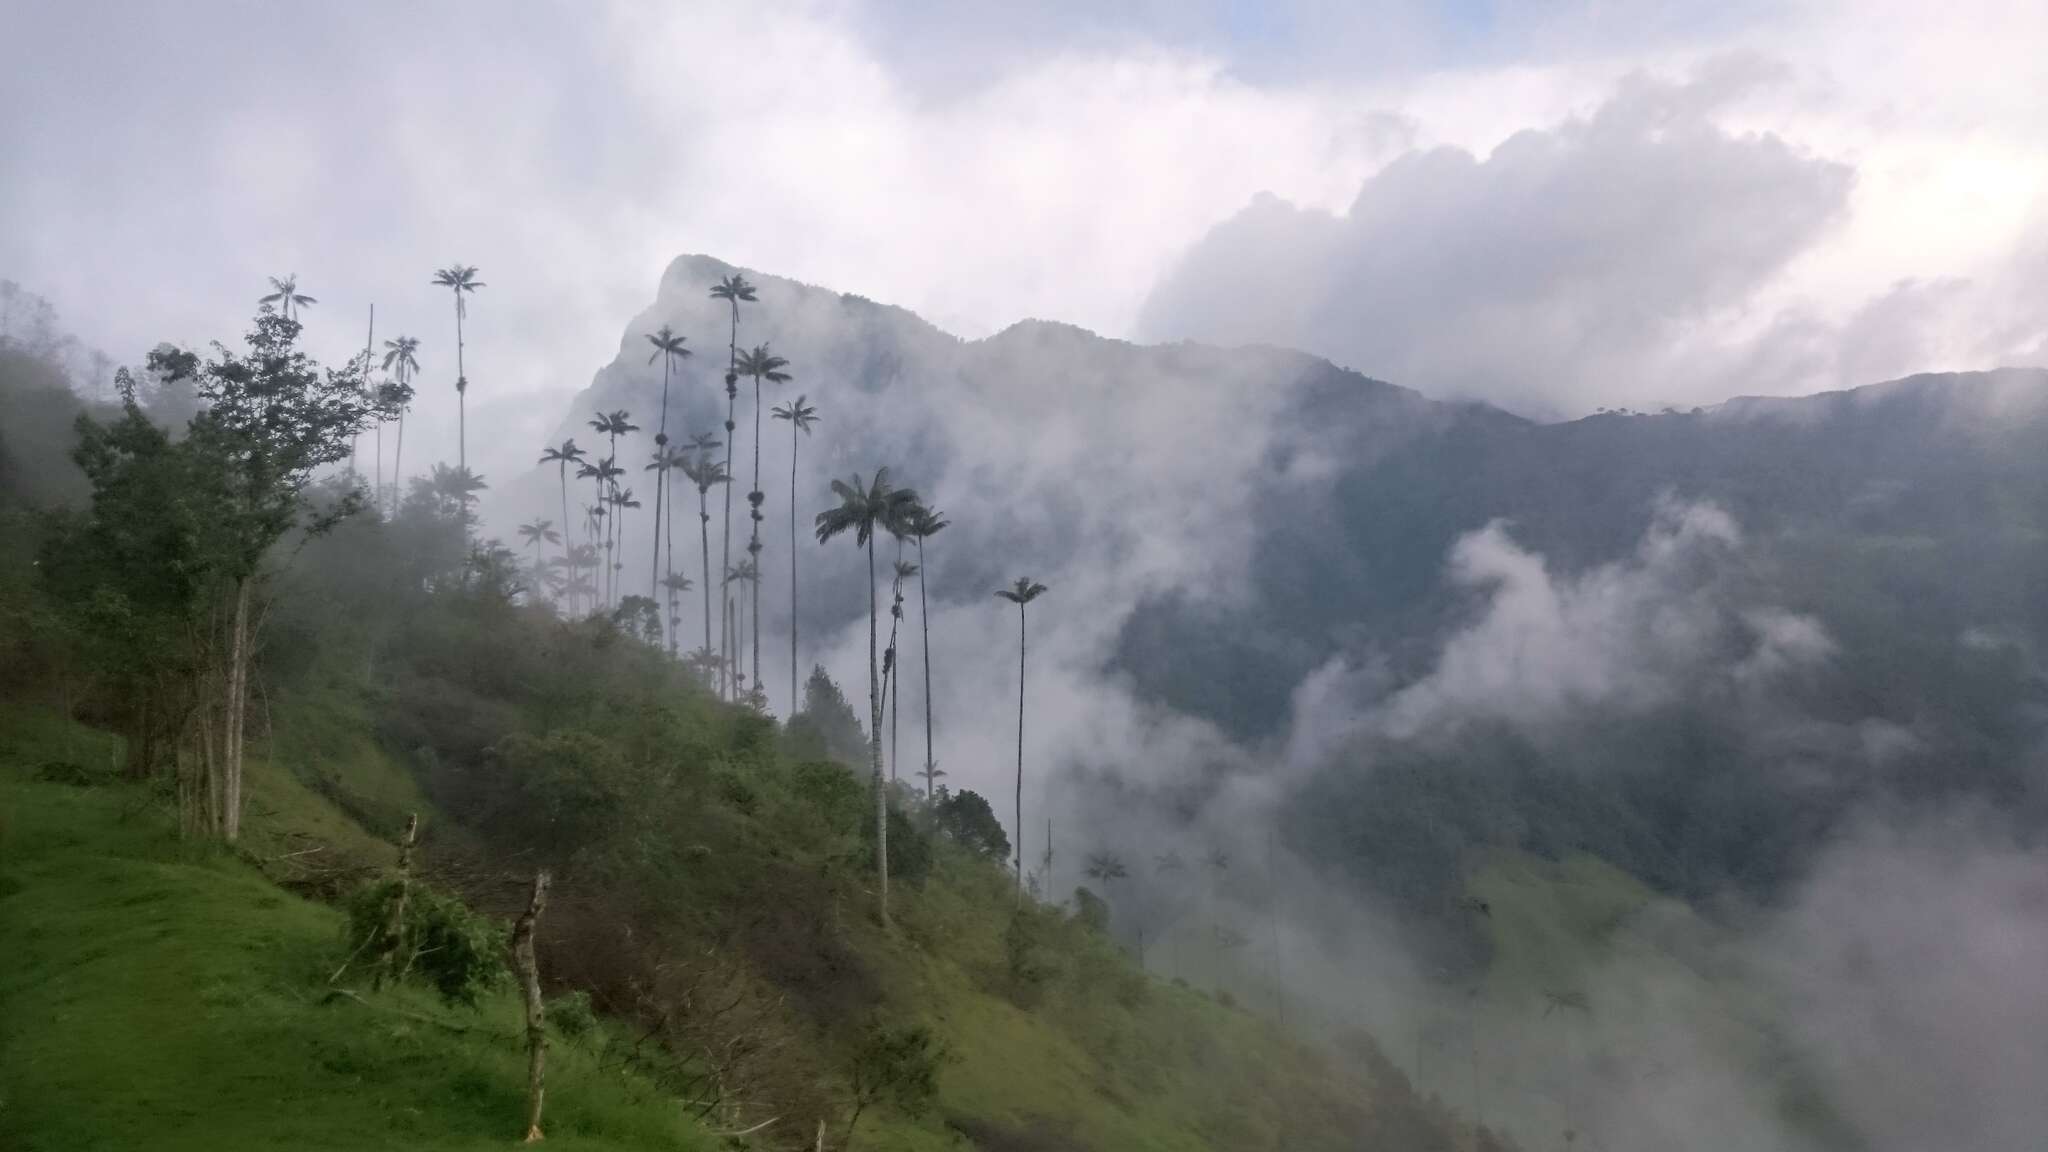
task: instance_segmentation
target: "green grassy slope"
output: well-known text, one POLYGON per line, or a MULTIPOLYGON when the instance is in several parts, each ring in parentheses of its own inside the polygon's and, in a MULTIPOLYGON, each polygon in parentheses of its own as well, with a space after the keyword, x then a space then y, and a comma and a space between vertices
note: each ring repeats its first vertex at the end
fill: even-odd
MULTIPOLYGON (((30 711, 0 712, 0 957, 0 1149, 14 1150, 163 1149, 479 1149, 505 1146, 518 1132, 525 1077, 517 1008, 508 996, 487 997, 477 1010, 444 1007, 430 992, 408 989, 381 994, 373 1007, 345 999, 322 1004, 341 933, 341 913, 282 891, 250 864, 219 851, 180 844, 163 809, 140 787, 99 778, 89 785, 45 781, 53 764, 95 768, 116 762, 111 738, 30 711)), ((551 1049, 548 1146, 574 1149, 709 1148, 713 1143, 650 1088, 617 1071, 600 1072, 590 1052, 563 1041, 551 1049)), ((256 771, 252 853, 320 830, 365 852, 372 842, 331 806, 283 773, 256 771)))

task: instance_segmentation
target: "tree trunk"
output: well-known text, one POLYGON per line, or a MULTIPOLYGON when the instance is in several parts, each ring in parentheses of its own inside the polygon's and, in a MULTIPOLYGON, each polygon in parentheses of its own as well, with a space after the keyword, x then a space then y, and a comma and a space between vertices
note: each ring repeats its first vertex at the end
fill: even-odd
POLYGON ((239 839, 248 665, 250 657, 249 614, 253 577, 237 579, 230 637, 229 664, 226 689, 220 829, 222 839, 231 845, 239 839))
POLYGON ((797 525, 797 469, 800 429, 796 420, 792 418, 792 452, 790 501, 791 505, 790 532, 791 551, 789 561, 791 570, 790 575, 791 598, 790 637, 791 659, 789 715, 794 716, 799 707, 798 686, 798 656, 797 525))
POLYGON ((708 547, 708 488, 700 484, 700 533, 702 549, 702 589, 704 609, 704 650, 707 655, 712 651, 711 616, 711 595, 712 585, 709 578, 708 547))
POLYGON ((867 550, 870 586, 870 642, 869 649, 871 713, 870 735, 872 782, 876 800, 877 840, 876 844, 881 919, 885 930, 890 924, 888 905, 889 885, 887 850, 887 791, 883 775, 881 739, 881 710, 879 673, 877 662, 878 621, 874 579, 874 542, 871 534, 867 550))
POLYGON ((1015 801, 1016 868, 1018 892, 1021 899, 1023 889, 1023 876, 1022 859, 1023 843, 1021 831, 1022 823, 1022 784, 1023 772, 1026 634, 1025 627, 1026 609, 1020 602, 1019 712, 1015 801))
MULTIPOLYGON (((650 598, 660 604, 662 600, 659 584, 664 495, 666 487, 666 418, 672 358, 664 351, 664 382, 661 411, 656 440, 657 454, 657 472, 656 503, 654 511, 654 543, 650 560, 650 598)), ((663 627, 666 633, 667 625, 664 618, 663 627)))
POLYGON ((401 496, 400 474, 404 423, 404 412, 402 408, 397 425, 393 457, 393 478, 391 498, 392 518, 396 519, 399 513, 401 496))
MULTIPOLYGON (((729 371, 726 380, 728 399, 728 415, 724 425, 727 434, 725 470, 728 477, 725 487, 721 567, 722 575, 731 571, 730 558, 730 524, 732 480, 731 474, 737 390, 735 372, 729 371)), ((721 656, 723 664, 731 669, 731 691, 728 698, 736 699, 738 695, 738 653, 729 629, 723 631, 721 656)))
POLYGON ((532 1143, 543 1139, 541 1124, 544 1095, 545 1050, 547 1042, 544 1023, 544 1010, 535 943, 537 924, 545 905, 550 881, 549 873, 543 869, 535 874, 528 907, 515 922, 512 949, 522 989, 529 1060, 525 1142, 532 1143))
POLYGON ((751 618, 751 666, 754 672, 756 686, 765 696, 760 657, 760 596, 762 583, 759 559, 763 548, 760 539, 760 528, 764 518, 762 508, 766 499, 760 489, 761 407, 760 376, 754 378, 755 413, 753 446, 753 476, 749 499, 750 531, 749 556, 755 566, 755 577, 750 586, 751 618))
MULTIPOLYGON (((673 661, 678 652, 680 622, 677 589, 671 586, 666 588, 665 607, 669 654, 673 661)), ((676 497, 671 491, 667 496, 667 508, 664 529, 667 539, 665 572, 672 586, 675 577, 673 550, 673 515, 676 497)), ((672 482, 673 470, 664 468, 662 475, 664 488, 672 482)))
POLYGON ((463 308, 459 287, 456 291, 458 343, 458 397, 459 419, 458 466, 466 469, 466 371, 464 367, 463 308))
POLYGON ((416 835, 418 819, 415 813, 410 815, 400 844, 396 870, 396 886, 388 910, 379 945, 373 989, 381 989, 388 979, 396 979, 396 963, 403 934, 404 919, 409 892, 411 857, 416 835))
MULTIPOLYGON (((558 466, 561 496, 561 538, 564 562, 563 577, 567 585, 573 586, 575 579, 575 569, 571 561, 572 541, 572 530, 568 513, 566 479, 566 457, 558 466)), ((575 612, 575 593, 571 589, 564 592, 569 602, 568 614, 573 616, 575 612)))
POLYGON ((926 750, 925 772, 928 802, 933 798, 935 775, 935 764, 933 748, 933 710, 929 648, 929 629, 924 546, 924 538, 921 534, 918 538, 920 609, 922 639, 926 750))

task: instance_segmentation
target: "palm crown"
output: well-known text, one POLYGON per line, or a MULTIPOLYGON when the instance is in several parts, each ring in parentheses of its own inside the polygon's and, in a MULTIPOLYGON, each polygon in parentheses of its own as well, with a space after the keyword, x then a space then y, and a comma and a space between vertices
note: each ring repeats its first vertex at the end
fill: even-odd
POLYGON ((807 396, 799 395, 794 401, 776 406, 770 412, 774 419, 791 422, 796 429, 808 435, 819 419, 815 408, 806 403, 807 396))
POLYGON ((386 352, 381 365, 388 372, 395 372, 401 382, 407 381, 420 369, 416 354, 420 344, 417 338, 402 335, 394 339, 383 342, 386 352))
POLYGON ((275 291, 258 299, 260 304, 277 304, 280 314, 287 319, 293 319, 298 308, 318 302, 315 298, 297 292, 295 272, 283 278, 270 277, 269 282, 275 291))
POLYGON ((554 529, 552 520, 538 519, 518 526, 518 533, 530 544, 537 544, 543 541, 550 543, 559 543, 560 539, 559 533, 554 529))
POLYGON ((814 522, 817 539, 823 543, 847 531, 854 531, 857 546, 865 546, 877 530, 893 531, 907 513, 919 503, 915 490, 894 487, 889 483, 888 468, 876 469, 871 481, 865 483, 857 472, 847 481, 833 480, 831 490, 841 499, 841 505, 818 514, 814 522))
POLYGON ((710 290, 710 297, 733 302, 756 302, 755 287, 742 276, 736 273, 719 280, 710 290))
POLYGON ((466 316, 465 294, 469 294, 487 285, 476 278, 480 269, 476 267, 456 263, 435 273, 432 284, 452 289, 455 293, 458 316, 466 316))
POLYGON ((792 377, 782 370, 788 366, 787 360, 770 352, 767 344, 762 344, 740 354, 736 367, 738 374, 753 377, 757 383, 765 380, 770 383, 779 384, 788 382, 792 377))
POLYGON ((1047 586, 1026 577, 1018 577, 1010 588, 996 590, 995 595, 1021 606, 1030 603, 1048 590, 1047 586))
POLYGON ((553 462, 561 464, 580 463, 587 454, 585 450, 577 446, 573 438, 565 440, 559 447, 552 447, 545 449, 539 462, 543 464, 553 462))
POLYGON ((670 326, 665 325, 655 333, 647 334, 646 338, 655 350, 649 357, 649 364, 666 355, 677 359, 689 357, 693 353, 685 347, 687 338, 674 332, 670 326))

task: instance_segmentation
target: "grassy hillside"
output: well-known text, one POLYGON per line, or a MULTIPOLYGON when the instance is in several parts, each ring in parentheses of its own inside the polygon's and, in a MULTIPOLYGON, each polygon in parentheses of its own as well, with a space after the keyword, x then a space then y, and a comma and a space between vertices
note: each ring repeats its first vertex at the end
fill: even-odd
MULTIPOLYGON (((283 891, 243 858, 177 841, 173 824, 146 786, 113 782, 102 766, 119 762, 112 737, 17 708, 0 714, 0 950, 9 960, 0 970, 0 1148, 11 1150, 501 1148, 517 1135, 525 1073, 516 1006, 507 994, 487 996, 475 1010, 447 1007, 425 989, 402 988, 365 1003, 323 999, 343 934, 340 912, 283 891)), ((651 1086, 617 1070, 600 1071, 590 1046, 558 1041, 550 1071, 549 1145, 585 1149, 708 1149, 715 1144, 651 1086)), ((369 841, 340 813, 282 773, 263 770, 253 808, 252 856, 325 834, 336 847, 368 850, 369 841)))
MULTIPOLYGON (((501 990, 471 1009, 446 1005, 425 987, 332 998, 327 980, 343 956, 343 913, 294 891, 328 892, 389 866, 392 848, 361 821, 421 802, 408 776, 354 726, 362 715, 332 699, 281 708, 304 726, 251 768, 248 835, 238 853, 180 842, 160 788, 119 778, 119 739, 20 704, 0 713, 0 946, 13 960, 0 975, 0 1128, 6 1149, 497 1147, 516 1129, 524 1072, 516 1003, 501 990)), ((1343 1147, 1375 1132, 1413 1149, 1462 1145, 1448 1116, 1412 1096, 1399 1073, 1338 1062, 1297 1043, 1260 1019, 1134 969, 1114 945, 1051 909, 1038 909, 1035 994, 1016 996, 1005 973, 1015 899, 994 867, 947 855, 918 888, 905 887, 893 936, 854 913, 843 920, 864 1014, 887 1010, 931 1025, 947 1049, 933 1108, 914 1116, 879 1107, 863 1119, 852 1146, 899 1149, 1217 1149, 1343 1147)), ((549 1143, 590 1148, 710 1147, 667 1088, 617 1064, 628 1040, 614 1023, 585 1040, 557 1039, 549 1084, 549 1143)), ((846 1088, 838 1060, 847 1021, 798 1013, 757 1019, 756 1031, 788 1030, 788 1064, 815 1078, 813 1097, 832 1101, 846 1088)), ((575 942, 556 936, 549 951, 567 966, 575 942)), ((800 1135, 768 1130, 754 1143, 774 1147, 800 1135)), ((777 978, 766 968, 746 974, 749 988, 777 978)))

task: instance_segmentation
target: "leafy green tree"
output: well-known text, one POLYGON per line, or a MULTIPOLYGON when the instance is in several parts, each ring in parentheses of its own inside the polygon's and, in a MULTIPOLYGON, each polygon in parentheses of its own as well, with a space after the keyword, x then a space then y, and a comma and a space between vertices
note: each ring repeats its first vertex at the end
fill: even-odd
MULTIPOLYGON (((352 487, 324 506, 314 505, 311 492, 317 471, 347 459, 350 443, 376 415, 361 386, 368 362, 353 363, 346 371, 322 370, 297 344, 301 326, 265 305, 240 355, 216 343, 213 357, 204 362, 193 352, 162 345, 149 356, 149 368, 164 380, 191 380, 206 407, 190 421, 178 451, 189 454, 188 481, 179 494, 195 510, 196 563, 216 618, 225 624, 205 630, 201 668, 205 683, 199 721, 203 758, 219 787, 213 832, 231 843, 239 838, 247 698, 261 610, 260 593, 272 548, 289 533, 323 534, 362 505, 362 492, 352 487)), ((93 462, 95 493, 114 493, 134 457, 113 444, 93 462)))
POLYGON ((881 916, 885 926, 889 923, 887 853, 887 789, 883 774, 881 740, 881 679, 878 665, 879 615, 875 592, 874 543, 876 533, 890 531, 918 501, 915 491, 891 486, 886 468, 878 468, 869 482, 856 473, 847 481, 834 480, 831 487, 841 504, 818 514, 815 521, 815 535, 822 544, 842 534, 851 533, 856 544, 867 553, 870 629, 869 657, 870 689, 869 745, 879 847, 877 854, 881 916))
POLYGON ((934 823, 939 831, 969 851, 998 863, 1006 861, 1010 855, 1010 842, 987 800, 972 790, 942 793, 934 802, 932 808, 934 823))
POLYGON ((298 292, 295 272, 283 278, 270 277, 269 282, 275 291, 259 298, 259 305, 274 305, 282 318, 296 322, 298 309, 316 303, 316 299, 298 292))
POLYGON ((1022 852, 1022 795, 1025 718, 1025 693, 1026 609, 1029 604, 1048 590, 1046 586, 1027 577, 1019 577, 1010 588, 997 590, 995 595, 1018 606, 1020 623, 1019 692, 1019 708, 1015 808, 1017 836, 1017 857, 1016 862, 1017 880, 1020 892, 1023 881, 1022 852))
POLYGON ((458 366, 457 388, 459 417, 458 466, 466 466, 466 392, 468 385, 464 363, 464 348, 463 322, 466 317, 466 297, 486 285, 476 278, 479 270, 475 267, 456 263, 435 273, 432 284, 448 288, 454 293, 457 336, 458 366))
POLYGON ((871 1106, 886 1101, 907 1117, 920 1116, 937 1094, 937 1072, 944 1058, 944 1047, 926 1026, 918 1025, 895 1028, 870 1026, 855 1048, 847 1070, 850 1089, 850 1113, 843 1142, 850 1146, 859 1120, 871 1106))
POLYGON ((917 561, 923 655, 926 754, 923 772, 928 800, 932 797, 937 777, 940 773, 934 753, 934 709, 931 686, 928 603, 926 597, 925 540, 950 525, 937 510, 920 504, 906 519, 906 529, 909 536, 917 541, 917 561))
POLYGON ((776 406, 772 412, 773 418, 789 422, 792 432, 791 481, 790 498, 791 513, 790 522, 791 549, 790 558, 790 580, 791 708, 796 707, 797 695, 798 643, 797 544, 797 467, 800 436, 809 434, 818 419, 816 409, 806 403, 806 397, 801 394, 792 402, 776 406))
MULTIPOLYGON (((653 553, 650 564, 650 594, 657 587, 661 569, 662 534, 664 529, 664 508, 668 477, 669 457, 666 451, 668 443, 666 424, 670 378, 676 362, 693 354, 684 346, 686 338, 674 332, 670 326, 664 325, 660 330, 646 337, 655 350, 648 360, 661 359, 664 366, 662 400, 655 444, 654 468, 657 472, 654 541, 653 553)), ((671 540, 669 548, 671 559, 673 549, 671 540)))
POLYGON ((787 726, 787 737, 791 745, 791 758, 801 760, 831 759, 850 765, 865 757, 867 741, 860 722, 837 684, 831 680, 822 665, 817 665, 806 681, 801 709, 792 716, 787 726))

